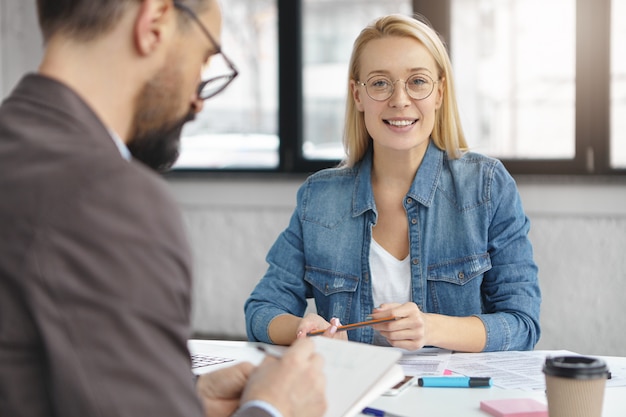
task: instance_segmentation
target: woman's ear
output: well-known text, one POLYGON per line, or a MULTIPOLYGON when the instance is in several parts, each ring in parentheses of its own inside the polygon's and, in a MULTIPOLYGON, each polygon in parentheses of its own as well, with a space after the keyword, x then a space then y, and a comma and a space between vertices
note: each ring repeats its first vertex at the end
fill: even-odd
POLYGON ((175 23, 174 14, 174 7, 171 1, 165 0, 141 0, 138 11, 134 27, 134 35, 135 45, 138 53, 142 55, 148 55, 157 49, 164 41, 166 36, 173 30, 171 27, 175 23))
POLYGON ((439 109, 442 105, 445 88, 445 81, 446 81, 445 77, 441 77, 440 81, 437 83, 436 92, 437 96, 436 99, 436 109, 439 109))
POLYGON ((361 112, 365 111, 364 110, 362 101, 361 90, 357 84, 355 80, 350 80, 350 87, 352 95, 353 101, 354 99, 356 109, 361 112))

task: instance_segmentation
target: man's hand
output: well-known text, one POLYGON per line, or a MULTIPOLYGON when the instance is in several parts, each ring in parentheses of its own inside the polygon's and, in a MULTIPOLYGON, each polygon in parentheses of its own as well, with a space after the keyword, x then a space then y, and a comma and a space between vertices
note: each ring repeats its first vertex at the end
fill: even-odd
POLYGON ((315 345, 311 339, 306 338, 296 340, 291 347, 287 349, 280 359, 267 357, 251 375, 243 393, 241 404, 253 400, 260 400, 268 402, 279 410, 286 417, 319 417, 323 415, 327 406, 325 395, 326 380, 323 371, 324 362, 321 356, 315 352, 315 345))
POLYGON ((210 373, 202 374, 199 378, 196 384, 196 389, 205 410, 206 417, 227 417, 233 414, 240 404, 240 398, 247 382, 255 367, 251 364, 247 362, 243 362, 230 367, 221 369, 210 373))

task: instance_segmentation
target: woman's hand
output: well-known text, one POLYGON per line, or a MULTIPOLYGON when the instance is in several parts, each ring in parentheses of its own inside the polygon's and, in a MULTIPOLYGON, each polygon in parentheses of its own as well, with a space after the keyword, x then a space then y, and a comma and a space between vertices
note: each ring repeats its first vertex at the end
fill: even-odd
POLYGON ((313 313, 309 313, 302 318, 297 329, 297 338, 306 338, 308 333, 319 330, 325 330, 322 336, 343 340, 347 340, 347 336, 346 332, 337 332, 337 327, 341 325, 341 324, 338 318, 332 318, 329 324, 325 319, 318 315, 313 313))
POLYGON ((391 303, 383 304, 372 312, 372 318, 381 318, 393 315, 398 319, 393 321, 379 324, 372 326, 385 337, 392 346, 410 350, 416 350, 426 346, 434 346, 445 349, 464 352, 481 352, 486 344, 487 335, 485 326, 480 318, 474 316, 462 317, 456 317, 430 313, 423 313, 414 302, 410 302, 403 304, 391 303))
POLYGON ((392 346, 410 350, 417 350, 427 345, 428 323, 427 315, 421 311, 415 303, 408 302, 403 304, 393 303, 383 304, 372 311, 372 318, 381 318, 391 316, 395 316, 396 320, 389 322, 374 325, 373 328, 378 331, 385 337, 392 346))

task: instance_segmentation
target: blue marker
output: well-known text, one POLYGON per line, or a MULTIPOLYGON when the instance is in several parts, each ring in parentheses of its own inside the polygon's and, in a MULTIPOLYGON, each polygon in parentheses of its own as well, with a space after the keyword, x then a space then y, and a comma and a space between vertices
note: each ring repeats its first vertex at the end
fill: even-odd
POLYGON ((434 376, 432 377, 422 377, 418 379, 418 385, 421 387, 441 387, 464 388, 487 388, 492 386, 492 382, 490 377, 477 377, 455 376, 434 376))

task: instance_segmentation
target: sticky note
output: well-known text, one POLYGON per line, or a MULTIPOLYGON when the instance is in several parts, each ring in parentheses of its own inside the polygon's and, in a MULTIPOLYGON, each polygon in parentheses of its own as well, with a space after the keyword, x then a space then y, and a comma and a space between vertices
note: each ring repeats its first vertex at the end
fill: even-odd
POLYGON ((483 410, 496 417, 548 417, 548 410, 547 405, 534 399, 526 398, 515 398, 511 399, 501 399, 480 401, 480 409, 483 410))

